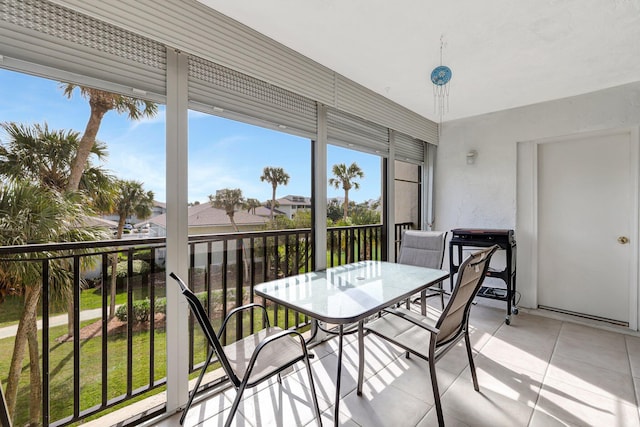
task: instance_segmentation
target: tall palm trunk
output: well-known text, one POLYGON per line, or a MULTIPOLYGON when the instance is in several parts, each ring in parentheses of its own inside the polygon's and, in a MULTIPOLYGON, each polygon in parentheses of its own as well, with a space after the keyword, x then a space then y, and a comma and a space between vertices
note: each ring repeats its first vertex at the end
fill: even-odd
MULTIPOLYGON (((100 127, 102 119, 108 110, 90 101, 91 114, 82 137, 79 143, 77 152, 72 164, 69 179, 67 186, 67 191, 77 191, 79 187, 80 181, 90 154, 96 139, 98 131, 100 127)), ((69 299, 67 307, 68 334, 69 338, 74 336, 74 309, 73 298, 69 299)))
POLYGON ((345 190, 345 197, 343 211, 343 216, 345 221, 347 220, 348 216, 348 207, 349 201, 348 194, 348 190, 345 190))
POLYGON ((35 324, 37 311, 38 303, 42 290, 42 284, 38 283, 25 288, 25 306, 18 325, 18 329, 15 337, 14 348, 9 371, 6 391, 7 407, 9 412, 9 416, 13 418, 17 398, 18 386, 29 333, 29 329, 35 324))
POLYGON ((270 218, 272 222, 274 219, 274 213, 276 197, 276 185, 273 185, 272 188, 272 199, 271 203, 270 218))
POLYGON ((74 191, 78 190, 80 181, 90 154, 94 144, 103 118, 108 110, 103 107, 90 101, 91 113, 84 132, 79 144, 77 152, 72 164, 68 183, 67 190, 74 191))

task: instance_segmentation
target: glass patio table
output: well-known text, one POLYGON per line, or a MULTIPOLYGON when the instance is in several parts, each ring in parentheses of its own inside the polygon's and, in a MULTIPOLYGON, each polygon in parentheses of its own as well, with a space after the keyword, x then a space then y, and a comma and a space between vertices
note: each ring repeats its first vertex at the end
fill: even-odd
POLYGON ((334 409, 334 422, 338 424, 341 367, 344 330, 345 325, 363 321, 369 316, 383 309, 406 299, 445 279, 450 275, 448 271, 380 261, 363 261, 274 280, 257 285, 254 290, 257 295, 309 316, 314 320, 337 325, 339 338, 335 404, 334 409))

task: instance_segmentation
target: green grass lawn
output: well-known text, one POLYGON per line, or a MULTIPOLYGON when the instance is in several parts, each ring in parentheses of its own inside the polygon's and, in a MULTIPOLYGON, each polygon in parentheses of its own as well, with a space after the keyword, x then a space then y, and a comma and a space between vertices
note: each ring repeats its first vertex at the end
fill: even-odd
MULTIPOLYGON (((0 327, 3 327, 17 324, 22 313, 23 305, 23 298, 16 296, 7 296, 4 302, 0 306, 0 327)), ((102 306, 102 297, 99 289, 93 288, 81 290, 80 309, 85 310, 99 308, 102 306)), ((66 305, 59 303, 55 303, 50 306, 50 316, 67 313, 66 305)), ((127 300, 127 292, 121 292, 116 294, 116 304, 124 304, 127 300)), ((41 315, 37 317, 40 319, 41 315)))
MULTIPOLYGON (((66 326, 50 328, 50 406, 51 421, 72 415, 73 401, 73 342, 57 343, 54 338, 64 335, 67 330, 66 326)), ((101 337, 94 337, 82 341, 80 353, 80 396, 81 410, 87 409, 101 402, 102 382, 102 356, 101 337)), ((108 369, 108 400, 126 393, 126 360, 127 356, 126 333, 109 336, 107 341, 108 349, 107 365, 108 369)), ((134 334, 133 367, 133 389, 148 384, 149 374, 149 342, 150 334, 148 330, 134 334)), ((27 354, 21 378, 14 421, 15 425, 24 425, 28 420, 29 382, 29 367, 27 354)), ((166 346, 165 331, 155 331, 155 378, 159 379, 165 376, 166 358, 166 346)), ((0 354, 9 355, 13 352, 14 338, 0 339, 0 354)), ((5 383, 9 370, 10 358, 2 357, 0 361, 0 377, 5 383)), ((81 322, 81 327, 89 324, 95 321, 81 322)), ((40 350, 42 355, 42 344, 40 339, 40 350)))
MULTIPOLYGON (((55 342, 56 338, 66 333, 66 326, 50 328, 50 420, 55 421, 73 414, 73 381, 74 377, 73 342, 55 342)), ((80 360, 80 410, 84 410, 100 404, 102 396, 102 338, 97 336, 81 341, 80 360)), ((126 393, 127 332, 108 336, 107 368, 108 400, 126 393)), ((133 338, 133 380, 132 389, 147 386, 149 379, 150 330, 135 332, 133 338)), ((29 383, 29 366, 27 353, 20 381, 14 424, 18 426, 24 425, 28 421, 29 383)), ((157 329, 154 333, 155 344, 154 361, 154 379, 158 380, 166 376, 166 335, 164 329, 157 329)), ((0 378, 5 386, 10 364, 10 357, 4 357, 13 354, 14 338, 0 339, 0 378)), ((196 364, 204 361, 207 349, 202 334, 195 324, 194 355, 196 364)), ((129 400, 117 406, 92 417, 96 418, 121 407, 162 391, 165 387, 160 387, 129 400)), ((231 322, 228 328, 228 340, 234 340, 235 325, 231 322)), ((284 327, 284 309, 278 311, 278 323, 284 327)), ((249 314, 243 317, 244 331, 249 331, 249 314)), ((293 313, 289 312, 289 326, 295 325, 296 320, 293 313)), ((261 313, 256 311, 256 326, 261 325, 261 313)), ((95 321, 81 322, 81 328, 95 321)), ((269 310, 270 316, 273 325, 273 311, 269 310)), ((195 378, 199 372, 194 372, 190 378, 195 378)), ((40 339, 40 350, 42 355, 42 344, 40 339)), ((210 370, 217 368, 213 365, 210 370)))

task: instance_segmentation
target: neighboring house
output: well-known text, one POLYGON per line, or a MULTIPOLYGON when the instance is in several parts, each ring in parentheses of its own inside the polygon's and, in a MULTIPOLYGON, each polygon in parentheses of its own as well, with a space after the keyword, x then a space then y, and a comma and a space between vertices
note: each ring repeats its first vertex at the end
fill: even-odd
MULTIPOLYGON (((160 215, 165 214, 167 210, 166 207, 166 203, 164 202, 154 201, 154 205, 152 208, 152 212, 151 217, 159 216, 160 215)), ((133 222, 138 222, 138 220, 137 220, 133 222)))
POLYGON ((112 230, 116 229, 118 225, 118 221, 115 221, 94 216, 89 216, 84 218, 82 225, 86 227, 103 227, 112 230))
MULTIPOLYGON (((232 233, 235 231, 225 210, 214 208, 208 202, 188 207, 188 235, 223 233, 232 233)), ((256 209, 256 215, 249 213, 245 210, 236 211, 234 219, 239 231, 250 231, 261 230, 268 221, 269 212, 267 208, 261 207, 256 209)), ((149 225, 149 237, 160 237, 166 235, 166 213, 161 215, 155 216, 139 223, 135 224, 135 228, 143 228, 149 225)))
MULTIPOLYGON (((269 219, 271 214, 271 211, 269 207, 262 205, 264 206, 257 207, 254 212, 249 212, 257 216, 263 217, 267 219, 269 219)), ((277 215, 285 215, 285 212, 284 212, 277 207, 274 210, 274 214, 277 215)))
POLYGON ((292 219, 295 215, 298 210, 311 210, 311 199, 307 197, 301 196, 292 195, 288 195, 284 197, 276 200, 277 206, 276 212, 280 211, 279 212, 287 216, 287 218, 292 219))
MULTIPOLYGON (((226 233, 235 233, 234 228, 225 210, 214 208, 208 202, 188 207, 188 235, 200 235, 226 233)), ((249 213, 245 210, 236 211, 234 217, 238 230, 242 232, 262 230, 269 221, 269 212, 267 208, 256 208, 256 213, 260 212, 263 216, 256 215, 249 213)), ((166 223, 167 217, 165 213, 134 225, 137 229, 148 229, 147 237, 166 237, 166 223)), ((207 246, 197 245, 195 249, 195 265, 207 265, 207 246)), ((214 251, 212 263, 219 266, 222 261, 222 251, 214 251)), ((157 254, 164 262, 165 248, 158 250, 157 254)), ((230 241, 229 250, 233 250, 236 241, 230 241)), ((236 260, 229 260, 229 264, 234 264, 236 260)))
MULTIPOLYGON (((150 218, 161 215, 166 214, 166 203, 164 202, 154 201, 150 218)), ((134 215, 127 217, 126 222, 128 224, 136 224, 142 221, 134 215)), ((117 214, 111 214, 107 215, 103 215, 102 218, 118 222, 119 218, 117 214)))

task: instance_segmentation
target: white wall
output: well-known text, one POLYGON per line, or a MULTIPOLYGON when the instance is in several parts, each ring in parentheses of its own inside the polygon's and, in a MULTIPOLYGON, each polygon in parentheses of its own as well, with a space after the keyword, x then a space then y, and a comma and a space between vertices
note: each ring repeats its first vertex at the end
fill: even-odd
MULTIPOLYGON (((520 306, 529 307, 534 304, 530 267, 532 254, 530 248, 532 236, 527 227, 520 226, 530 217, 528 212, 518 211, 517 206, 529 206, 526 191, 518 191, 518 171, 531 166, 527 164, 518 164, 518 142, 606 129, 627 128, 640 125, 640 82, 579 96, 443 123, 437 154, 435 182, 435 229, 450 230, 454 228, 504 228, 515 229, 518 246, 517 286, 522 295, 520 306), (478 154, 473 165, 467 165, 466 152, 476 150, 478 154)), ((448 256, 444 265, 448 267, 448 256)))

